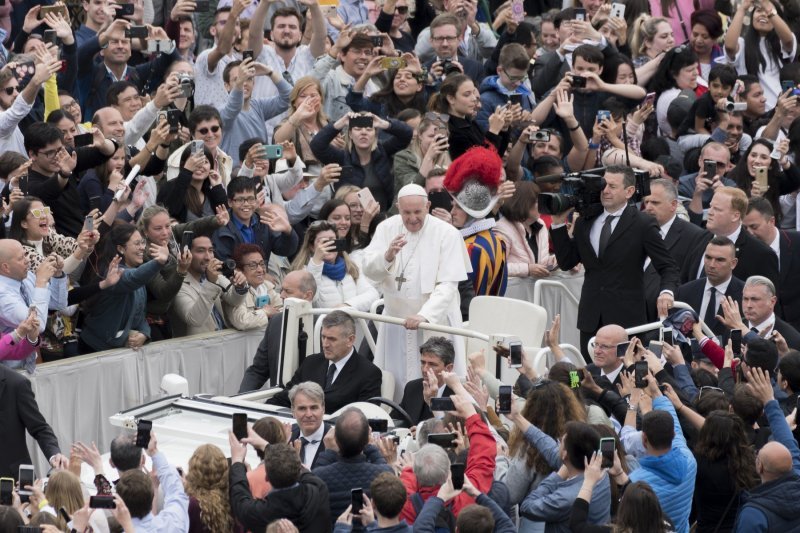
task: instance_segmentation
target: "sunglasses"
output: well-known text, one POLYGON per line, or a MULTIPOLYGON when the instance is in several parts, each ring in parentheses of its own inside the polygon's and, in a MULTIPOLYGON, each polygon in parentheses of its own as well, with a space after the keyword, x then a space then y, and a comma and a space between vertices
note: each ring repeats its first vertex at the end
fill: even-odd
POLYGON ((202 135, 207 135, 210 131, 214 133, 218 133, 220 131, 221 127, 217 125, 216 125, 209 128, 206 127, 197 129, 197 132, 201 134, 202 135))
POLYGON ((395 10, 398 14, 407 14, 409 10, 409 7, 407 6, 397 6, 396 5, 395 10))
POLYGON ((449 115, 441 113, 433 112, 425 112, 425 118, 429 120, 438 121, 445 123, 448 123, 449 119, 449 115))
POLYGON ((717 387, 709 386, 702 386, 699 391, 698 398, 698 400, 701 399, 704 391, 708 392, 712 391, 716 391, 724 394, 724 392, 721 388, 717 387))
POLYGON ((16 86, 12 87, 7 87, 3 89, 3 92, 7 95, 11 96, 12 95, 16 92, 18 92, 18 87, 16 86))
POLYGON ((42 208, 35 208, 30 210, 30 214, 32 214, 34 218, 40 218, 51 215, 51 209, 48 207, 44 207, 42 208))

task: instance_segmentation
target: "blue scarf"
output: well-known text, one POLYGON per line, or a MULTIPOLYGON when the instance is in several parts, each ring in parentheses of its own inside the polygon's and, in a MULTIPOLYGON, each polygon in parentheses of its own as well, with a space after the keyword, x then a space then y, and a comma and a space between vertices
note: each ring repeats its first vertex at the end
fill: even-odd
POLYGON ((323 275, 335 281, 341 281, 345 277, 346 273, 346 266, 343 257, 339 256, 333 264, 327 262, 323 262, 323 275))

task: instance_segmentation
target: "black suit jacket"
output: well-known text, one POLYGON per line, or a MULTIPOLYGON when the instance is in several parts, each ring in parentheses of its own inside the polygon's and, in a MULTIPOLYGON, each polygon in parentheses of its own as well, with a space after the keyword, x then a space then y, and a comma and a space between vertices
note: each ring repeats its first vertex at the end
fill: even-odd
MULTIPOLYGON (((312 461, 311 466, 312 471, 316 466, 317 460, 321 453, 326 449, 325 446, 324 439, 319 442, 319 445, 316 453, 312 461)), ((294 424, 292 427, 292 431, 290 441, 291 444, 300 437, 300 430, 298 425, 294 424)), ((324 432, 323 430, 323 438, 333 426, 333 425, 323 421, 324 432)))
MULTIPOLYGON (((433 418, 433 414, 424 400, 423 393, 423 379, 419 378, 408 382, 405 387, 400 405, 406 412, 415 426, 420 422, 428 419, 433 418)), ((452 390, 446 386, 443 392, 443 397, 447 397, 453 394, 452 390)), ((393 414, 393 418, 399 418, 399 415, 393 414)))
POLYGON ((800 329, 800 284, 797 280, 800 280, 800 233, 796 231, 780 230, 780 269, 779 304, 782 318, 789 323, 796 329, 800 329))
POLYGON ((654 218, 638 211, 636 207, 628 205, 622 213, 610 238, 602 258, 598 258, 591 244, 589 236, 592 225, 596 219, 580 217, 575 224, 574 238, 570 239, 566 226, 551 230, 559 267, 567 271, 582 262, 586 272, 580 300, 578 315, 578 329, 585 332, 594 332, 602 325, 617 324, 623 327, 632 327, 646 322, 643 264, 648 255, 661 277, 661 290, 677 290, 679 278, 678 267, 670 256, 660 235, 658 226, 654 218))
POLYGON ((18 469, 20 464, 32 464, 26 442, 26 431, 35 439, 46 458, 50 458, 60 452, 58 441, 52 429, 40 412, 29 380, 18 372, 0 364, 0 436, 0 477, 18 478, 18 469))
MULTIPOLYGON (((780 289, 778 262, 777 257, 770 247, 748 233, 743 226, 735 243, 738 262, 733 272, 734 276, 746 282, 747 278, 754 275, 765 276, 775 284, 776 288, 780 289)), ((685 283, 705 276, 697 276, 702 261, 707 243, 713 237, 708 233, 707 239, 696 247, 689 260, 687 260, 682 271, 681 279, 685 283)))
MULTIPOLYGON (((685 263, 686 259, 700 242, 707 242, 709 233, 703 229, 691 223, 676 217, 663 241, 669 253, 679 268, 685 263)), ((656 304, 660 291, 661 279, 651 262, 645 270, 644 276, 648 321, 654 321, 658 320, 656 304)))
POLYGON ((774 329, 775 329, 784 337, 790 349, 800 350, 800 332, 790 324, 777 317, 776 318, 774 329))
POLYGON ((618 393, 617 385, 622 385, 621 374, 625 369, 618 373, 614 381, 612 382, 604 376, 601 376, 601 369, 593 363, 591 363, 586 365, 586 369, 590 372, 595 382, 603 389, 618 393))
MULTIPOLYGON (((689 304, 696 313, 700 314, 706 281, 705 277, 686 283, 680 286, 675 294, 675 300, 689 304)), ((731 297, 739 304, 741 313, 742 292, 744 287, 744 282, 733 275, 726 291, 725 296, 731 297)), ((725 335, 727 332, 727 328, 715 318, 713 322, 708 325, 716 335, 725 335)), ((717 305, 719 306, 721 299, 717 295, 717 305)), ((721 314, 719 307, 716 314, 721 314)))
POLYGON ((246 370, 239 388, 239 393, 261 389, 269 378, 271 386, 277 386, 278 362, 278 356, 280 349, 280 341, 283 322, 283 311, 270 319, 266 328, 265 333, 259 345, 252 364, 246 370))
POLYGON ((362 401, 381 396, 382 375, 381 370, 366 358, 354 350, 352 355, 336 377, 330 388, 325 389, 325 384, 328 366, 328 361, 323 354, 316 354, 306 357, 293 376, 290 382, 286 384, 285 389, 269 399, 267 403, 290 407, 288 392, 293 386, 302 382, 311 381, 320 385, 325 391, 325 404, 326 414, 330 414, 353 402, 362 401))

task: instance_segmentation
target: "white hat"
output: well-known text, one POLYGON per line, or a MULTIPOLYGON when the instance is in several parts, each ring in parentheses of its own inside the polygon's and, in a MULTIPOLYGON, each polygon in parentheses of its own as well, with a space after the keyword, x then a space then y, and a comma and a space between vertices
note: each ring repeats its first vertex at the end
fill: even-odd
POLYGON ((428 195, 424 188, 419 185, 413 183, 404 186, 399 190, 398 195, 398 199, 409 196, 419 196, 428 197, 428 195))

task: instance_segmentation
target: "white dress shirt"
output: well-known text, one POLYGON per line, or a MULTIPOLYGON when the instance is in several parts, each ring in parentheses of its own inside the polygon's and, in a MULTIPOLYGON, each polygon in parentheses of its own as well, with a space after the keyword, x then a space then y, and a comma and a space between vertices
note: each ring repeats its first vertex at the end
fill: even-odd
POLYGON ((315 432, 310 435, 304 435, 301 429, 298 439, 302 437, 309 441, 308 442, 305 447, 304 452, 304 457, 301 458, 303 466, 311 471, 311 466, 321 443, 324 437, 324 433, 325 426, 323 421, 315 432))
POLYGON ((616 379, 624 367, 624 364, 619 364, 619 366, 614 370, 608 373, 607 373, 601 368, 600 372, 601 376, 604 376, 613 384, 616 379))
MULTIPOLYGON (((355 351, 352 348, 349 354, 338 361, 334 363, 328 363, 330 368, 330 364, 333 364, 336 368, 332 381, 332 383, 335 382, 342 370, 345 365, 349 360, 355 351)), ((327 368, 326 371, 327 373, 327 368)))
MULTIPOLYGON (((675 214, 671 219, 659 228, 659 230, 662 240, 665 239, 674 222, 676 218, 675 214)), ((643 271, 646 270, 651 263, 649 255, 646 259, 643 267, 643 271)))
MULTIPOLYGON (((708 306, 710 301, 710 292, 709 290, 712 286, 707 277, 699 312, 699 317, 702 319, 705 315, 708 306)), ((717 309, 715 309, 715 315, 721 302, 721 297, 724 297, 731 280, 731 278, 729 278, 719 285, 713 286, 716 290, 716 303, 717 309)))
POLYGON ((619 221, 620 217, 627 206, 627 204, 615 212, 611 213, 605 210, 594 222, 590 231, 590 242, 597 256, 599 257, 599 243, 601 231, 605 221, 610 214, 615 216, 611 223, 611 233, 612 235, 619 221))
POLYGON ((755 327, 760 336, 763 332, 769 332, 774 329, 775 321, 775 315, 773 312, 768 318, 759 324, 755 325, 748 321, 748 327, 751 328, 755 327))
POLYGON ((775 252, 778 258, 779 268, 780 266, 780 233, 776 228, 775 233, 775 237, 769 245, 771 249, 775 252))

